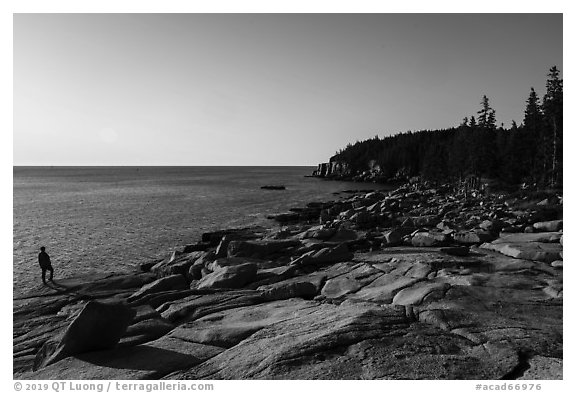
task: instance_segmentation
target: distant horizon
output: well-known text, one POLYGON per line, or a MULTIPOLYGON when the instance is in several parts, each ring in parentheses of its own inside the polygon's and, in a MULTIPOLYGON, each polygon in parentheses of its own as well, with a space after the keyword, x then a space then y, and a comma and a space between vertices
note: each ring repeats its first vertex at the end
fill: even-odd
POLYGON ((262 167, 317 167, 320 162, 315 165, 172 165, 168 164, 162 165, 97 165, 72 165, 74 164, 66 165, 13 165, 14 169, 16 167, 35 168, 39 167, 46 168, 46 167, 53 168, 73 168, 71 167, 80 168, 90 168, 113 167, 117 168, 120 167, 132 168, 149 167, 171 167, 175 168, 190 167, 214 167, 223 168, 230 167, 228 168, 243 167, 253 167, 257 168, 262 167))
POLYGON ((549 68, 557 65, 563 74, 563 14, 533 14, 13 14, 14 97, 13 160, 14 166, 312 166, 326 161, 346 145, 377 136, 381 138, 401 133, 457 127, 464 117, 476 116, 482 96, 486 95, 496 112, 497 123, 509 128, 512 121, 522 123, 525 104, 532 86, 542 99, 549 68))

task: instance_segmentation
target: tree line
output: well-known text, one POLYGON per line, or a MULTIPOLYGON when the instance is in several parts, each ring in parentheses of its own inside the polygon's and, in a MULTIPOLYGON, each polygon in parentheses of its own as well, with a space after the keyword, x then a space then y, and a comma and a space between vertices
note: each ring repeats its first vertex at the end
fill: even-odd
POLYGON ((545 94, 541 100, 532 87, 526 102, 523 122, 519 125, 514 122, 507 130, 503 125, 497 126, 496 112, 490 105, 488 97, 484 95, 480 103, 480 108, 475 115, 464 118, 459 126, 446 129, 402 133, 382 138, 376 137, 350 145, 335 154, 329 161, 345 162, 352 174, 368 171, 377 171, 382 179, 397 179, 417 176, 431 180, 458 180, 471 176, 497 179, 510 184, 524 183, 541 187, 562 187, 563 99, 563 82, 558 69, 555 65, 549 70, 545 94))

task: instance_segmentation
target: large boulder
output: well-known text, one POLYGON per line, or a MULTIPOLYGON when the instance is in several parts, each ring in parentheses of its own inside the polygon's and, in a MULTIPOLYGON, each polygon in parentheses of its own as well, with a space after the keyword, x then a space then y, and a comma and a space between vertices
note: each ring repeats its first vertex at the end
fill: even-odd
POLYGON ((412 232, 412 228, 402 227, 398 227, 384 232, 384 238, 387 246, 393 246, 398 245, 402 243, 404 237, 412 232))
POLYGON ((253 283, 248 286, 251 288, 256 288, 263 285, 272 284, 284 280, 293 276, 297 272, 297 267, 292 265, 282 266, 274 268, 262 269, 258 270, 255 278, 253 283))
POLYGON ((408 277, 389 274, 385 274, 370 284, 364 287, 359 291, 354 294, 348 296, 348 298, 379 303, 388 304, 392 302, 396 294, 403 289, 409 287, 422 280, 421 278, 408 277))
POLYGON ((419 305, 424 300, 435 294, 441 298, 446 291, 450 287, 449 283, 429 281, 424 281, 400 290, 393 298, 392 304, 397 305, 409 306, 412 305, 419 305))
POLYGON ((273 254, 279 253, 288 248, 292 247, 299 246, 300 242, 296 240, 279 240, 257 241, 251 241, 233 240, 228 244, 227 253, 228 257, 242 257, 265 258, 273 254))
POLYGON ((292 318, 309 304, 299 299, 288 300, 271 302, 229 310, 225 310, 208 315, 180 326, 170 333, 168 336, 190 342, 227 348, 231 348, 259 330, 266 327, 292 318))
POLYGON ((296 265, 302 265, 325 264, 348 261, 353 259, 354 255, 347 247, 346 243, 342 243, 337 246, 332 248, 327 247, 323 248, 318 251, 311 251, 294 260, 291 264, 296 265))
POLYGON ((340 242, 353 241, 358 239, 358 233, 355 231, 351 229, 343 228, 339 228, 336 232, 329 240, 331 242, 340 242))
POLYGON ((188 284, 185 277, 180 274, 177 274, 165 277, 164 277, 157 280, 144 286, 128 298, 128 302, 133 302, 138 300, 148 295, 156 293, 174 290, 182 290, 188 288, 188 284))
POLYGON ((183 253, 175 250, 169 258, 158 263, 151 268, 151 272, 155 273, 157 276, 162 277, 180 274, 184 276, 187 274, 190 267, 196 260, 204 255, 204 252, 200 251, 196 251, 188 253, 183 253))
POLYGON ((226 258, 219 258, 213 261, 206 263, 204 267, 208 269, 211 272, 226 268, 226 267, 242 265, 245 264, 250 263, 258 265, 259 263, 262 264, 262 261, 260 260, 250 258, 238 257, 228 257, 226 258))
POLYGON ((310 239, 327 240, 335 234, 337 230, 334 228, 330 228, 323 226, 316 226, 309 229, 302 233, 299 237, 302 239, 310 239))
POLYGON ((220 291, 210 294, 194 294, 187 297, 163 304, 159 309, 163 318, 171 322, 175 322, 179 323, 197 319, 210 314, 224 310, 238 308, 261 303, 264 301, 261 291, 247 290, 229 290, 227 291, 220 291))
POLYGON ((483 248, 493 250, 514 258, 545 262, 549 263, 557 260, 562 259, 562 246, 558 243, 548 243, 528 242, 522 243, 518 242, 514 243, 500 242, 495 242, 491 243, 486 243, 481 246, 483 248))
MULTIPOLYGON (((258 287, 258 290, 262 292, 263 296, 267 301, 276 300, 282 300, 297 297, 310 299, 319 293, 325 282, 329 273, 323 272, 317 272, 308 275, 293 277, 273 284, 265 285, 258 287)), ((337 273, 332 273, 336 275, 337 273)))
POLYGON ((298 298, 311 299, 315 297, 318 292, 317 286, 313 283, 309 281, 299 280, 289 280, 266 286, 259 287, 258 290, 262 291, 264 299, 269 301, 278 300, 283 300, 293 298, 298 298))
POLYGON ((361 263, 357 265, 350 271, 327 280, 325 284, 322 288, 321 294, 327 298, 341 298, 351 293, 357 292, 362 287, 370 283, 383 274, 382 271, 369 265, 364 263, 361 263))
POLYGON ((35 360, 34 369, 42 368, 70 356, 87 352, 114 348, 124 334, 132 319, 136 315, 136 311, 126 306, 118 304, 107 304, 94 301, 89 301, 68 327, 59 340, 55 340, 45 343, 38 353, 35 360))
POLYGON ((563 359, 553 358, 536 355, 528 360, 529 367, 519 379, 522 380, 563 380, 563 359))
POLYGON ((419 247, 429 247, 440 246, 446 244, 450 237, 442 233, 434 232, 418 232, 412 237, 411 241, 412 245, 419 247))
POLYGON ((504 234, 497 239, 491 242, 495 244, 502 243, 528 243, 532 242, 543 243, 559 243, 562 237, 562 233, 556 232, 545 232, 541 233, 520 233, 504 234))
POLYGON ((154 340, 163 336, 174 329, 174 325, 162 318, 150 318, 132 324, 128 327, 124 336, 119 343, 121 346, 134 345, 140 344, 154 340))
POLYGON ((257 269, 257 265, 253 263, 244 263, 244 264, 228 266, 218 269, 199 280, 196 288, 241 288, 250 282, 253 281, 256 276, 257 269))

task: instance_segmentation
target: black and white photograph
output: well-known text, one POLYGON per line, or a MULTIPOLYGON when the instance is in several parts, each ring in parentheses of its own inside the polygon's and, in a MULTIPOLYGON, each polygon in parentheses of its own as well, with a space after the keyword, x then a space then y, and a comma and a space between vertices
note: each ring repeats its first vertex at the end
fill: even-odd
POLYGON ((524 12, 519 7, 515 13, 488 13, 284 12, 52 12, 13 12, 12 235, 12 377, 23 390, 53 390, 52 381, 90 380, 60 391, 90 390, 90 381, 155 380, 162 385, 193 381, 207 391, 220 380, 309 380, 479 381, 463 390, 541 390, 539 383, 570 378, 564 366, 563 260, 563 79, 564 15, 560 12, 524 12))

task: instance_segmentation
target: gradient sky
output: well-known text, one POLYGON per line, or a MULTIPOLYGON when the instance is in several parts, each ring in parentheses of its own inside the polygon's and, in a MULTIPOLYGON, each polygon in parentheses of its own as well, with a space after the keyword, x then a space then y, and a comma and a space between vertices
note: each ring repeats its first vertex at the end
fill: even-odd
POLYGON ((562 69, 562 14, 112 14, 15 14, 14 19, 14 165, 315 165, 330 158, 336 151, 357 140, 411 130, 444 128, 458 125, 464 116, 476 115, 482 95, 488 95, 498 121, 508 127, 513 119, 520 123, 531 85, 543 96, 548 69, 555 64, 562 69))

